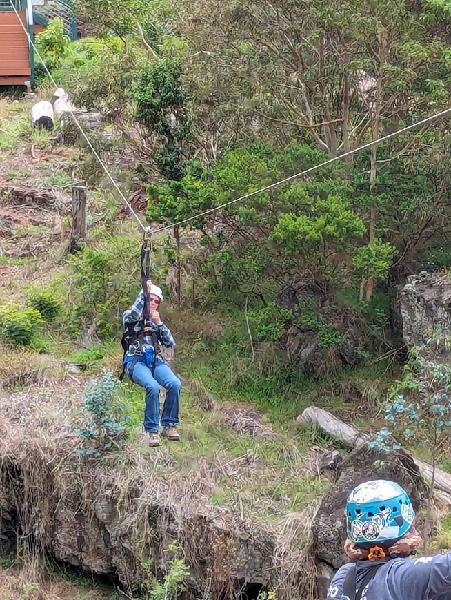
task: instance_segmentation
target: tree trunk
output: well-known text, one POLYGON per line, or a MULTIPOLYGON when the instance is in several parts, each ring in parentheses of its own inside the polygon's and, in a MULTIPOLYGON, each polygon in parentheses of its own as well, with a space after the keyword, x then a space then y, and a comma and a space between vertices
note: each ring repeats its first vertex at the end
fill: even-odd
MULTIPOLYGON (((379 60, 375 101, 372 113, 372 124, 371 129, 373 142, 380 137, 380 126, 381 110, 383 90, 383 79, 384 75, 383 70, 387 56, 388 42, 386 32, 382 32, 379 41, 379 60)), ((374 196, 376 192, 377 166, 377 153, 378 145, 374 144, 371 148, 370 179, 370 195, 374 196)), ((369 233, 369 243, 374 242, 376 235, 377 213, 374 203, 370 210, 369 233)), ((367 302, 371 301, 374 288, 374 277, 369 277, 366 283, 365 299, 367 302)))
POLYGON ((366 280, 367 279, 363 278, 361 280, 360 286, 359 301, 362 302, 364 298, 365 294, 366 280))
MULTIPOLYGON (((345 154, 351 150, 350 138, 349 123, 350 101, 351 94, 350 93, 350 87, 349 74, 345 73, 344 77, 343 90, 342 115, 343 116, 342 131, 342 135, 343 151, 345 154)), ((350 178, 351 172, 350 168, 353 163, 353 155, 351 155, 346 157, 346 162, 348 166, 348 175, 350 178)))
POLYGON ((325 69, 325 39, 322 35, 319 45, 319 70, 323 100, 323 119, 327 124, 323 126, 325 140, 328 148, 329 157, 333 158, 337 156, 338 145, 337 140, 337 134, 333 124, 330 122, 333 121, 330 109, 330 100, 324 83, 327 79, 325 69))

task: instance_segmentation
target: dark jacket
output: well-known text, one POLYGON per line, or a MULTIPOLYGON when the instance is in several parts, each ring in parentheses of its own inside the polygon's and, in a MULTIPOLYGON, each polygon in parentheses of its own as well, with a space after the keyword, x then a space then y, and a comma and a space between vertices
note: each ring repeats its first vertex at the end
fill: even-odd
MULTIPOLYGON (((362 600, 451 600, 451 551, 450 553, 430 557, 407 559, 394 559, 381 566, 374 577, 368 585, 362 596, 362 600)), ((343 593, 343 584, 352 563, 348 563, 340 568, 333 579, 328 591, 327 600, 347 600, 343 593)), ((357 584, 362 581, 365 571, 366 561, 357 563, 357 584)))

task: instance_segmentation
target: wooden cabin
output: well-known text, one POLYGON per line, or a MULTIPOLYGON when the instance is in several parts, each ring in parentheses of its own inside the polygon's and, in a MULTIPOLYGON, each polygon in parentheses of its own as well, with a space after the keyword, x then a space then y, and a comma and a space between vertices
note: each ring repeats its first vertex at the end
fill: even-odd
POLYGON ((56 17, 62 18, 65 24, 66 33, 73 40, 77 38, 77 33, 74 9, 71 0, 0 0, 0 86, 21 85, 31 88, 33 80, 33 66, 34 62, 33 49, 28 40, 27 32, 33 39, 35 35, 44 29, 51 18, 56 17))

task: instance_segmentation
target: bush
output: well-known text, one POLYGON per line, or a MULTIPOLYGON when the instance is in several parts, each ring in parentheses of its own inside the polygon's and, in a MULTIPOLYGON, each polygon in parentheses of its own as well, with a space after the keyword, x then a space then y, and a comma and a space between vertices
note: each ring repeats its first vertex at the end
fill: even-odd
POLYGON ((259 306, 249 311, 249 321, 253 324, 256 336, 259 341, 271 341, 275 342, 280 341, 286 330, 286 326, 292 317, 291 310, 279 308, 274 302, 266 306, 259 306))
POLYGON ((320 325, 318 333, 319 344, 321 348, 332 348, 338 346, 343 340, 343 336, 335 327, 326 325, 320 325))
POLYGON ((36 47, 38 52, 36 70, 37 77, 45 77, 47 74, 43 63, 45 63, 51 72, 60 66, 70 46, 70 41, 64 32, 64 21, 60 18, 53 18, 49 23, 45 30, 38 34, 36 41, 36 47), (41 58, 43 62, 38 59, 41 58))
POLYGON ((32 308, 37 309, 46 322, 52 322, 61 310, 61 306, 59 301, 50 290, 36 290, 38 289, 28 292, 27 297, 28 305, 32 308))
POLYGON ((130 41, 125 45, 123 40, 117 37, 110 37, 103 39, 92 37, 86 37, 72 43, 54 74, 55 78, 61 86, 70 91, 71 98, 76 105, 81 105, 87 108, 123 114, 128 112, 128 102, 127 97, 136 77, 136 69, 145 57, 143 51, 130 41))
POLYGON ((145 561, 140 564, 146 576, 143 582, 143 589, 144 593, 143 600, 165 600, 174 598, 178 598, 180 593, 186 590, 186 582, 190 574, 190 571, 183 558, 178 557, 179 547, 175 544, 170 544, 165 550, 166 553, 170 552, 174 554, 173 558, 170 560, 167 571, 162 581, 158 580, 155 574, 152 561, 145 561))
POLYGON ((119 236, 109 240, 107 244, 95 249, 87 247, 81 252, 69 258, 69 263, 72 273, 71 299, 66 303, 68 310, 67 321, 70 332, 74 335, 79 335, 94 323, 96 327, 97 334, 104 339, 118 334, 120 329, 122 311, 129 307, 135 298, 140 284, 139 261, 139 241, 135 238, 119 236))
POLYGON ((21 309, 13 305, 0 306, 0 337, 6 342, 16 346, 27 346, 31 344, 39 326, 43 321, 42 317, 39 311, 31 307, 25 309, 21 309))
POLYGON ((104 351, 98 347, 91 348, 81 349, 67 357, 68 362, 71 362, 86 367, 104 358, 104 351))
POLYGON ((79 450, 79 454, 83 456, 98 456, 101 452, 110 449, 113 439, 119 437, 125 432, 126 418, 123 405, 118 400, 118 394, 122 384, 114 376, 110 371, 104 370, 101 376, 90 380, 85 389, 83 396, 85 407, 89 414, 89 419, 85 426, 79 429, 79 434, 85 444, 79 450))

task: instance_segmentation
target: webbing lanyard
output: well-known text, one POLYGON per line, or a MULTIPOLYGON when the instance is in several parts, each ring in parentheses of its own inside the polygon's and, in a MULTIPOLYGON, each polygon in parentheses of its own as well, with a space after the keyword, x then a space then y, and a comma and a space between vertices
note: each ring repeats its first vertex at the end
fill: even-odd
POLYGON ((151 252, 151 245, 150 232, 144 231, 143 240, 141 248, 141 282, 145 300, 144 311, 144 321, 150 324, 150 304, 149 293, 147 283, 151 278, 151 273, 152 271, 150 254, 151 252))
POLYGON ((343 598, 350 600, 361 600, 363 593, 370 582, 376 575, 380 567, 381 567, 389 561, 386 560, 380 560, 382 561, 367 562, 364 567, 365 573, 358 590, 357 587, 357 564, 353 564, 347 575, 343 585, 343 598))

